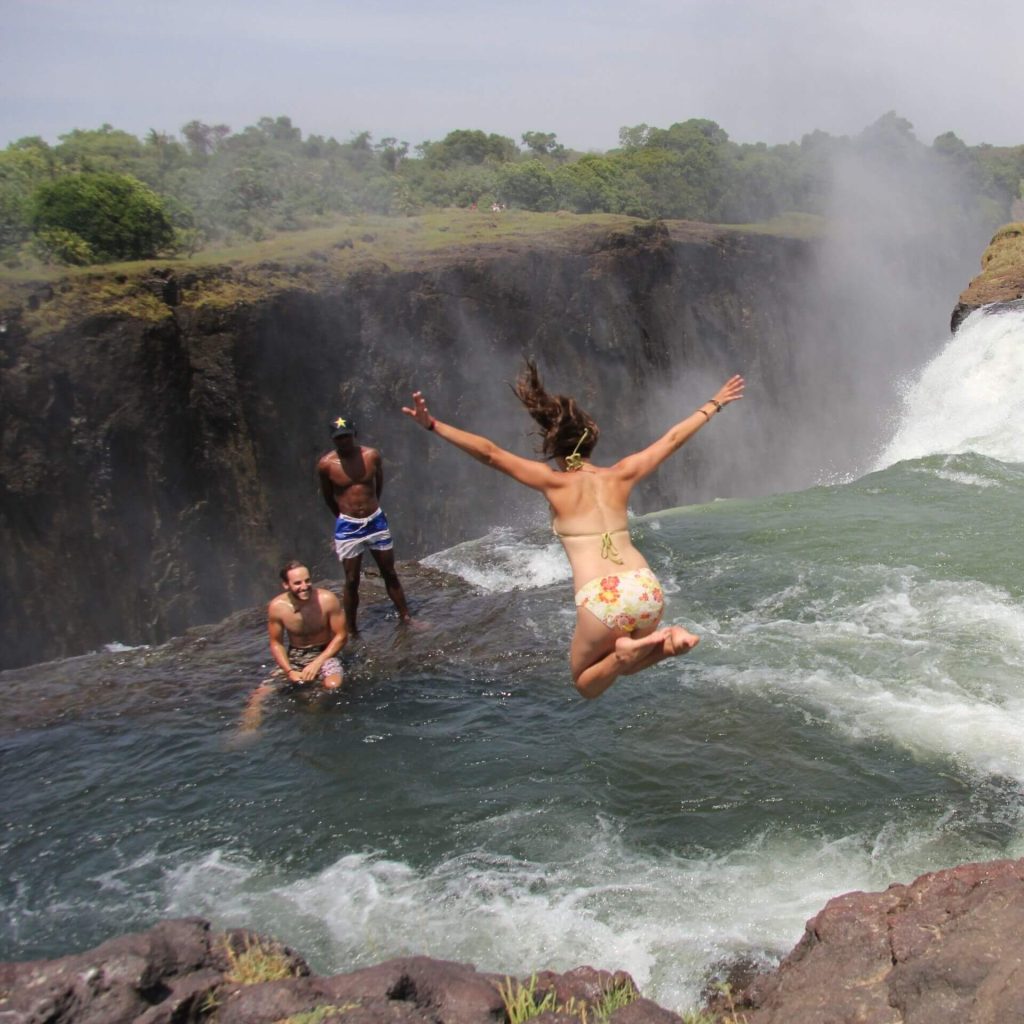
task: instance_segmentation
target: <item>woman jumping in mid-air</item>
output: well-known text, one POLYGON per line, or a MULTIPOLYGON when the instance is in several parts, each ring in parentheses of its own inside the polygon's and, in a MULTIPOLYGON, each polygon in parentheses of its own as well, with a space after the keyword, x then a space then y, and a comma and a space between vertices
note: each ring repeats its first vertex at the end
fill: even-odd
POLYGON ((632 544, 627 525, 627 505, 633 485, 650 474, 726 405, 743 397, 744 380, 736 374, 714 396, 649 446, 606 468, 589 461, 600 434, 595 421, 569 396, 547 394, 531 361, 513 389, 541 430, 543 455, 559 468, 509 453, 484 437, 457 428, 433 417, 421 392, 413 393, 414 407, 401 410, 424 427, 481 462, 544 494, 551 508, 554 533, 560 538, 573 571, 577 620, 570 651, 571 672, 576 687, 584 697, 595 698, 605 691, 620 675, 634 674, 668 657, 686 654, 700 639, 679 626, 657 628, 663 613, 663 591, 642 554, 632 544))

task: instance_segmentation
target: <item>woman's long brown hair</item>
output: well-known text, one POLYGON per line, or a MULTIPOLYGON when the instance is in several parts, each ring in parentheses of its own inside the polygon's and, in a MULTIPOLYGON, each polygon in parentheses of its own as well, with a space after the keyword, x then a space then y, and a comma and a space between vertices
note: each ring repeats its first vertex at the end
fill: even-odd
POLYGON ((578 448, 580 456, 589 457, 599 438, 599 430, 594 420, 570 396, 548 393, 542 384, 536 364, 529 359, 512 389, 540 428, 541 450, 546 459, 565 457, 578 448))

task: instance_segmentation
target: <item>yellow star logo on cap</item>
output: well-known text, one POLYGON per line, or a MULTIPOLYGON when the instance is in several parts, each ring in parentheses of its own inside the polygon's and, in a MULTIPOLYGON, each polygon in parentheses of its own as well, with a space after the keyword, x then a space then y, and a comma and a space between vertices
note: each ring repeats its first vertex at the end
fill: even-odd
POLYGON ((335 429, 347 426, 347 423, 345 419, 339 416, 334 422, 335 429))

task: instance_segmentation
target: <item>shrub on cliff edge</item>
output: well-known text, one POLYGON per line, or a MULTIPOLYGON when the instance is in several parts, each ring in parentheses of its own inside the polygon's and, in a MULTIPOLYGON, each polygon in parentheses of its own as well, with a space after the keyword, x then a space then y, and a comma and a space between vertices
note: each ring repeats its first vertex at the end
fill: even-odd
POLYGON ((152 258, 175 241, 174 229, 161 198, 143 183, 127 175, 108 173, 80 173, 66 176, 42 185, 34 192, 32 203, 32 225, 37 235, 56 232, 69 233, 84 241, 91 251, 93 262, 152 258))

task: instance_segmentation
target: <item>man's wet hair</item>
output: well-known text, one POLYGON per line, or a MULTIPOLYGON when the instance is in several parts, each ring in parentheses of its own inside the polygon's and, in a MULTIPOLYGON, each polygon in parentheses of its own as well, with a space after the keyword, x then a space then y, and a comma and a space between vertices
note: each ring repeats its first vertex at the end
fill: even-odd
POLYGON ((305 563, 294 559, 287 562, 280 571, 280 577, 281 581, 287 583, 289 572, 297 568, 306 568, 305 563))

